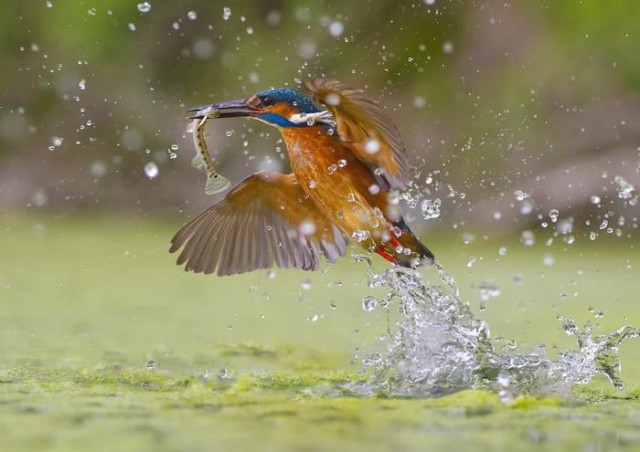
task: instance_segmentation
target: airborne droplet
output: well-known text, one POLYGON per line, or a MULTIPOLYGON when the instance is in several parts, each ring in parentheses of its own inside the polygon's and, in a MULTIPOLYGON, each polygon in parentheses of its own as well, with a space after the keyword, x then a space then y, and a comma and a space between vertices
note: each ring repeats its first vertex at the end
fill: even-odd
POLYGON ((137 8, 139 12, 144 13, 148 13, 151 9, 151 4, 148 2, 142 2, 137 4, 137 8))
POLYGON ((441 199, 437 198, 433 200, 429 199, 424 199, 421 205, 422 214, 424 219, 432 219, 440 217, 440 213, 441 199))
POLYGON ((365 312, 370 312, 374 311, 377 306, 378 302, 377 301, 374 297, 370 296, 367 296, 363 298, 362 303, 362 307, 365 312))
POLYGON ((370 237, 370 232, 366 230, 355 230, 357 231, 353 232, 352 237, 357 243, 362 242, 366 240, 370 237))
POLYGON ((149 179, 153 179, 158 176, 159 172, 158 166, 153 162, 148 162, 144 167, 144 171, 146 175, 149 179))

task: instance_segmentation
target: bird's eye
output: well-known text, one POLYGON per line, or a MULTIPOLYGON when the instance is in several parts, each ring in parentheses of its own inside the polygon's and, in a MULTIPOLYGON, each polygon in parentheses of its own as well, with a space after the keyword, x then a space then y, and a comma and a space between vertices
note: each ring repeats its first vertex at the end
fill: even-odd
POLYGON ((272 97, 268 96, 265 96, 261 98, 261 102, 263 106, 270 106, 274 104, 274 101, 272 97))

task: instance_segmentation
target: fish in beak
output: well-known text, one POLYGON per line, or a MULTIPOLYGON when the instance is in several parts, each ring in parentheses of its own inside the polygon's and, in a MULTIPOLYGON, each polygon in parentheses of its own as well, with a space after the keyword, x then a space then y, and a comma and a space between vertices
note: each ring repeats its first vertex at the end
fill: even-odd
POLYGON ((218 118, 228 118, 253 116, 257 110, 253 107, 247 104, 247 99, 237 100, 200 106, 187 110, 188 113, 194 113, 188 119, 201 119, 205 118, 209 119, 218 118))

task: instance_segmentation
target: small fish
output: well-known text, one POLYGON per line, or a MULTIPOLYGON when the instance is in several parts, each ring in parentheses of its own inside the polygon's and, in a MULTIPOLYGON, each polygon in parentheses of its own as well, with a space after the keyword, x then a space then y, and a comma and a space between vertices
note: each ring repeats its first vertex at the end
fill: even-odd
POLYGON ((204 116, 200 119, 194 119, 192 126, 193 139, 197 154, 191 162, 193 167, 197 169, 205 169, 207 174, 207 181, 205 187, 205 193, 211 195, 225 190, 231 186, 230 181, 225 177, 218 173, 215 168, 207 147, 205 139, 204 129, 207 119, 214 118, 218 115, 218 110, 212 109, 212 110, 203 112, 204 116))

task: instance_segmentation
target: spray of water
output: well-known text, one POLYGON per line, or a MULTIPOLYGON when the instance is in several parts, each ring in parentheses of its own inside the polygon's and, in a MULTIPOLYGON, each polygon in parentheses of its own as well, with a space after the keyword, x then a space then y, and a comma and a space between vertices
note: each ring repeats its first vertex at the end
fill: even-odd
POLYGON ((581 329, 570 318, 564 322, 564 331, 577 339, 578 350, 562 352, 556 360, 549 359, 542 353, 518 354, 516 347, 498 347, 492 342, 488 325, 473 315, 468 303, 461 300, 457 284, 437 261, 436 266, 442 284, 430 284, 419 271, 395 267, 379 273, 370 272, 368 283, 371 288, 388 288, 383 304, 397 303, 402 313, 399 325, 386 352, 366 359, 364 364, 374 369, 373 382, 358 391, 368 393, 381 391, 389 395, 410 397, 439 395, 471 388, 482 388, 498 391, 505 402, 522 393, 545 394, 566 394, 574 384, 586 384, 598 373, 606 375, 615 387, 622 387, 620 360, 618 354, 619 346, 623 341, 640 335, 640 329, 625 325, 609 335, 593 335, 590 324, 581 329))

